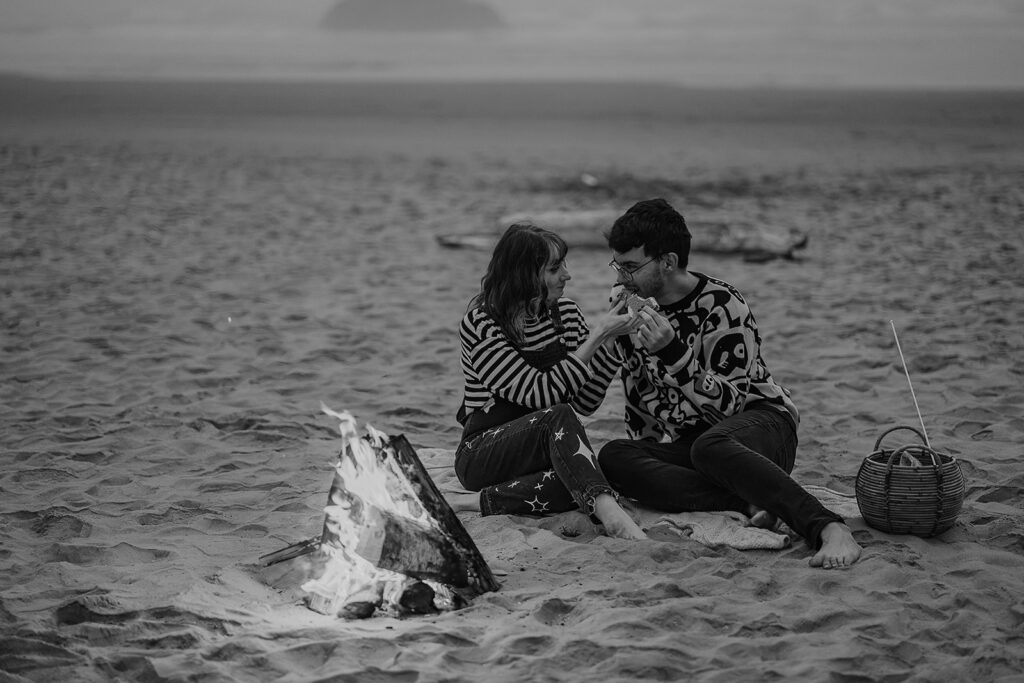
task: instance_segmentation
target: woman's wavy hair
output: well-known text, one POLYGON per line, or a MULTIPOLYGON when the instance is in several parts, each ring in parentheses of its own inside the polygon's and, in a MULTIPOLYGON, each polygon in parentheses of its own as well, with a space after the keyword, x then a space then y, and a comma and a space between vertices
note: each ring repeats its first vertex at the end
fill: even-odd
POLYGON ((564 259, 568 249, 566 242, 557 234, 529 223, 515 223, 507 229, 496 245, 486 272, 482 278, 480 291, 469 304, 470 309, 479 307, 491 316, 515 345, 523 343, 523 328, 527 314, 541 314, 549 293, 540 272, 551 260, 553 250, 558 261, 564 259))

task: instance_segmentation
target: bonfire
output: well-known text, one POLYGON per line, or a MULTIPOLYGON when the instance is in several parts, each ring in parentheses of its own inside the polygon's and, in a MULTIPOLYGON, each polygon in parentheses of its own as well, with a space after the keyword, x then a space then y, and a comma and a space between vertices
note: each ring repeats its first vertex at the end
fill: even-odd
POLYGON ((479 594, 498 589, 497 582, 472 540, 423 467, 417 455, 404 436, 391 438, 367 424, 363 435, 359 435, 355 418, 347 412, 336 412, 322 404, 323 412, 338 419, 343 446, 335 465, 320 538, 299 543, 261 558, 261 564, 268 565, 314 551, 318 556, 314 566, 323 567, 319 575, 301 585, 311 609, 348 618, 364 618, 380 613, 397 616, 457 609, 479 594))

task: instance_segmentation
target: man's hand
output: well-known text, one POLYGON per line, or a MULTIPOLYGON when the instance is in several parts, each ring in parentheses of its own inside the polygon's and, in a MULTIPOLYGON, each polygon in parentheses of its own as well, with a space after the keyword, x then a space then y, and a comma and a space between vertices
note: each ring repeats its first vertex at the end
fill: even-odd
POLYGON ((637 331, 637 339, 647 350, 653 353, 660 350, 669 344, 675 335, 675 331, 667 318, 649 307, 645 307, 635 316, 639 324, 637 331))

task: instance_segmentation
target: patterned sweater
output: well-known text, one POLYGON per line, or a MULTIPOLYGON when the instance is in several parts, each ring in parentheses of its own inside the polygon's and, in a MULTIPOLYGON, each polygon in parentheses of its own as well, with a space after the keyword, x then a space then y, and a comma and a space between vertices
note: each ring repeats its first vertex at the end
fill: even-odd
POLYGON ((566 403, 583 415, 592 414, 602 403, 608 387, 621 365, 621 358, 606 346, 600 348, 588 364, 567 353, 576 349, 589 335, 589 329, 577 304, 570 299, 562 298, 558 302, 560 326, 550 317, 528 318, 525 324, 523 345, 518 348, 512 343, 491 316, 478 308, 468 311, 460 324, 461 360, 464 377, 464 398, 466 412, 490 407, 495 396, 536 411, 560 403, 566 403), (556 349, 560 342, 564 347, 565 357, 546 370, 537 369, 520 353, 556 349))
POLYGON ((692 292, 678 302, 661 307, 677 334, 667 346, 651 354, 631 336, 617 337, 616 346, 625 359, 623 376, 626 399, 625 423, 628 436, 635 439, 652 438, 659 441, 664 437, 674 440, 691 427, 712 425, 758 401, 788 413, 799 423, 799 414, 787 391, 774 381, 761 355, 761 338, 753 316, 739 291, 725 282, 694 272, 699 282, 692 292))

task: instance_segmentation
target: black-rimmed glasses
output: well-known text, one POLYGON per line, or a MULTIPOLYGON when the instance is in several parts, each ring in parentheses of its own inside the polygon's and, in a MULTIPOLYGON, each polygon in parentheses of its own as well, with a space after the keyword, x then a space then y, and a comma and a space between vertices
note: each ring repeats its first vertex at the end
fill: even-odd
POLYGON ((628 280, 632 279, 635 273, 653 261, 657 260, 657 257, 653 257, 636 266, 630 268, 622 266, 613 259, 607 264, 611 267, 619 274, 623 276, 628 280))

